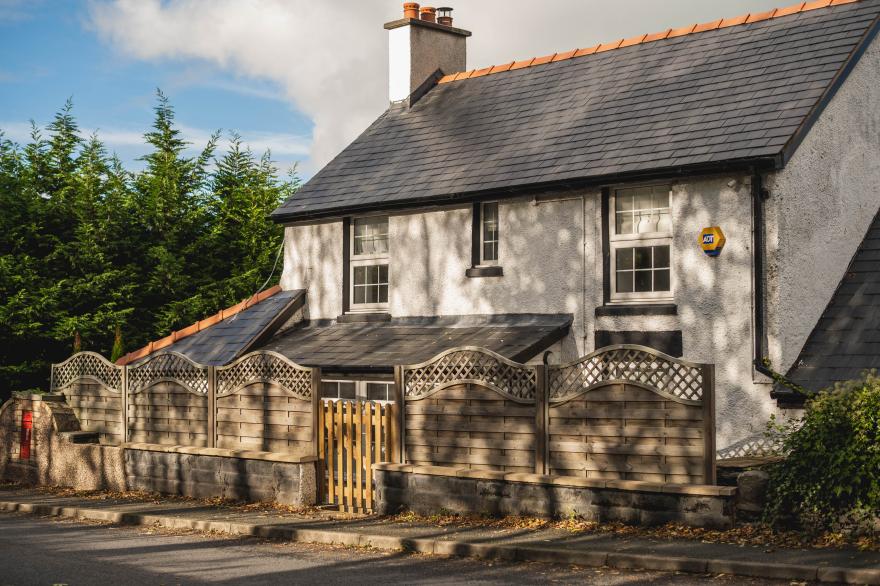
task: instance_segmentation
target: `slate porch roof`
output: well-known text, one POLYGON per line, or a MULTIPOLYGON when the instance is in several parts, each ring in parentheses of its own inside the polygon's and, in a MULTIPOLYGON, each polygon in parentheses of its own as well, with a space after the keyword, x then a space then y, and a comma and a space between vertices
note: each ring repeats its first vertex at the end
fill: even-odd
POLYGON ((425 318, 395 318, 387 322, 344 323, 328 322, 309 323, 278 334, 258 349, 279 352, 295 362, 307 366, 319 366, 326 371, 391 373, 394 365, 422 362, 445 350, 460 346, 475 346, 487 348, 515 361, 526 361, 544 350, 567 334, 573 317, 566 314, 526 314, 522 315, 460 316, 425 318))
MULTIPOLYGON (((832 298, 810 335, 793 367, 787 374, 789 379, 811 391, 816 391, 831 386, 836 382, 859 378, 863 371, 869 369, 880 369, 880 213, 875 218, 832 298)), ((776 398, 796 401, 791 392, 778 387, 773 393, 776 398)))
POLYGON ((599 184, 613 180, 755 164, 780 167, 791 154, 877 30, 880 0, 819 0, 778 12, 785 15, 697 33, 698 26, 682 35, 616 48, 525 67, 438 84, 411 107, 395 104, 273 214, 275 221, 293 221, 370 210, 383 210, 472 199, 515 191, 585 183, 599 184))
POLYGON ((129 354, 116 362, 121 365, 138 362, 151 354, 164 350, 179 352, 199 364, 216 366, 228 364, 259 342, 271 336, 305 301, 305 290, 282 291, 277 286, 180 331, 129 354))

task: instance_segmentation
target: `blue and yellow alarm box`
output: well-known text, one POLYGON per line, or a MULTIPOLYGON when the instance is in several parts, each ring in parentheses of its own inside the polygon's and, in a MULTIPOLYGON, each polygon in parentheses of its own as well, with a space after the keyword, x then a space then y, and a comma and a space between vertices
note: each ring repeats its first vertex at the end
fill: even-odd
POLYGON ((701 233, 701 245, 704 252, 709 256, 718 256, 725 245, 726 239, 720 227, 715 226, 704 228, 701 233))

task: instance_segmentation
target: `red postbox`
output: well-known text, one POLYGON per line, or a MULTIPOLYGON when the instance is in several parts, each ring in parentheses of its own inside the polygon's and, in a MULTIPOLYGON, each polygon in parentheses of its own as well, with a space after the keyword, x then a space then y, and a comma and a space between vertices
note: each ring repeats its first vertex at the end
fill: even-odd
POLYGON ((32 411, 23 411, 22 416, 20 438, 20 459, 30 459, 33 422, 32 411))

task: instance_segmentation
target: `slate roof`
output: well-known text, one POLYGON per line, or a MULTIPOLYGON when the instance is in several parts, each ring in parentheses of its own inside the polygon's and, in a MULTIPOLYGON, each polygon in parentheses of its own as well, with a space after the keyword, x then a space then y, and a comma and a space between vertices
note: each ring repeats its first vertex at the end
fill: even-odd
MULTIPOLYGON (((858 53, 876 31, 880 0, 862 0, 850 3, 835 0, 832 6, 744 24, 643 43, 554 62, 439 84, 410 107, 395 104, 272 215, 279 222, 376 209, 387 209, 464 200, 516 190, 582 182, 598 183, 665 172, 716 168, 723 164, 782 164, 839 84, 858 53)), ((830 2, 808 3, 820 7, 830 2)))
MULTIPOLYGON (((831 386, 836 382, 857 379, 865 369, 880 369, 880 215, 878 213, 826 309, 811 333, 794 366, 787 374, 792 381, 813 392, 831 386)), ((790 394, 783 389, 776 389, 774 396, 790 394)))
POLYGON ((377 372, 391 372, 394 365, 422 362, 447 349, 462 346, 477 346, 487 348, 515 361, 527 361, 566 335, 573 319, 570 315, 531 315, 459 316, 432 318, 395 318, 388 322, 344 323, 324 323, 308 324, 280 333, 259 348, 279 352, 295 362, 307 366, 318 366, 327 371, 377 372))
POLYGON ((292 290, 278 292, 230 315, 205 329, 184 337, 166 346, 154 350, 148 346, 127 362, 136 362, 155 352, 166 350, 183 354, 193 361, 205 365, 219 366, 227 364, 242 355, 261 338, 269 338, 296 309, 304 304, 306 290, 292 290))

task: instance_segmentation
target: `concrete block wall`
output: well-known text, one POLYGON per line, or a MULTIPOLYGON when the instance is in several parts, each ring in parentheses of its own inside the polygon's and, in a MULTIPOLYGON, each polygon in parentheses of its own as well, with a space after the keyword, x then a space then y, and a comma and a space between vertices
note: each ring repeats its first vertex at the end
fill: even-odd
POLYGON ((736 489, 728 487, 693 485, 686 486, 635 481, 622 481, 543 476, 530 474, 495 472, 389 464, 377 464, 375 470, 378 510, 379 514, 393 514, 407 510, 426 516, 444 511, 469 514, 508 515, 539 517, 557 517, 576 516, 599 522, 621 522, 629 524, 654 525, 676 522, 696 527, 727 528, 733 526, 736 489))
MULTIPOLYGON (((124 454, 124 469, 128 486, 132 490, 180 495, 196 498, 221 498, 235 500, 270 502, 295 506, 315 504, 317 495, 315 468, 315 460, 310 458, 300 458, 295 461, 281 461, 268 454, 258 459, 203 454, 206 449, 160 450, 158 445, 153 448, 126 448, 124 454)), ((213 450, 221 453, 230 450, 213 450)))

